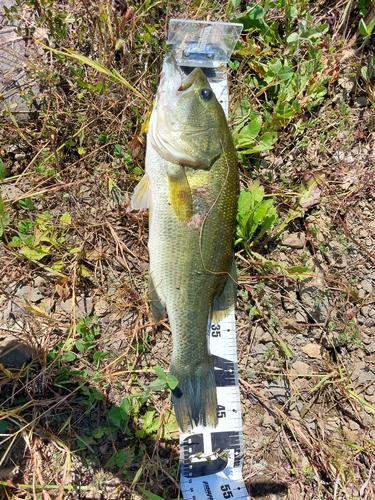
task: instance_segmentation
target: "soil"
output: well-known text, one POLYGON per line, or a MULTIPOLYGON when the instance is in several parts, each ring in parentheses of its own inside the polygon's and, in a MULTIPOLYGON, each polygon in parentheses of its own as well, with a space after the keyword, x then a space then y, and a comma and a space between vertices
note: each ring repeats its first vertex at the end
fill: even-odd
MULTIPOLYGON (((155 377, 153 368, 159 364, 167 373, 172 346, 168 323, 155 327, 147 303, 147 214, 126 212, 126 207, 136 179, 124 172, 122 158, 99 156, 93 169, 90 157, 65 156, 63 165, 57 158, 54 165, 60 175, 49 177, 32 173, 35 152, 21 136, 22 126, 35 136, 43 121, 31 123, 28 116, 25 125, 5 124, 0 131, 0 148, 7 175, 0 185, 11 223, 0 243, 0 352, 1 384, 0 401, 8 426, 1 428, 0 496, 8 498, 50 498, 142 498, 136 484, 168 499, 178 497, 178 431, 171 418, 172 407, 167 390, 155 391, 118 426, 109 426, 111 410, 120 408, 124 398, 142 394, 155 377), (45 257, 30 259, 9 244, 20 222, 48 211, 52 225, 34 225, 34 239, 46 230, 45 257), (95 359, 88 350, 74 350, 79 320, 86 314, 96 315, 93 352, 105 355, 95 359), (157 430, 142 433, 147 410, 153 408, 159 418, 157 430), (34 208, 16 203, 30 192, 34 208), (117 189, 108 190, 109 178, 115 171, 117 189), (65 213, 72 217, 65 226, 61 218, 65 213)), ((279 218, 285 218, 298 199, 292 187, 316 179, 315 199, 278 235, 268 235, 252 250, 280 266, 267 268, 239 247, 235 249, 238 273, 237 338, 245 450, 243 476, 252 499, 375 499, 375 113, 365 90, 352 78, 350 64, 344 62, 322 105, 303 118, 312 124, 307 130, 308 145, 303 148, 287 128, 276 149, 256 157, 253 173, 269 193, 277 192, 276 186, 284 186, 284 196, 275 196, 279 218), (306 277, 279 270, 302 265, 310 270, 306 277), (292 189, 285 189, 285 177, 292 189)), ((242 189, 249 181, 246 170, 241 170, 242 189)), ((374 53, 373 40, 365 48, 368 58, 374 53)), ((347 61, 354 63, 360 55, 353 50, 347 61)), ((143 145, 135 164, 142 166, 143 145)))

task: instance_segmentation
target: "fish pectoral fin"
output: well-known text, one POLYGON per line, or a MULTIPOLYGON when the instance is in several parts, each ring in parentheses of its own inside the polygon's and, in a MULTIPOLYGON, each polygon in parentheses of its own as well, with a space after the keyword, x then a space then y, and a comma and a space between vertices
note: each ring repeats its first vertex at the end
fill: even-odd
POLYGON ((223 289, 220 295, 216 297, 212 304, 211 313, 211 319, 212 323, 216 324, 220 322, 231 310, 235 308, 237 293, 237 277, 235 263, 233 258, 231 269, 223 289))
POLYGON ((137 185, 134 190, 130 203, 128 210, 129 211, 133 209, 138 210, 144 210, 150 208, 151 204, 151 194, 150 181, 148 175, 145 175, 137 185))
POLYGON ((162 320, 166 318, 166 310, 165 306, 161 301, 154 285, 152 278, 150 276, 149 283, 149 288, 150 306, 151 312, 155 322, 158 323, 162 321, 162 320))
POLYGON ((193 215, 193 206, 191 189, 185 172, 185 168, 179 165, 175 164, 169 167, 167 171, 169 186, 170 202, 175 214, 180 221, 189 221, 193 215))

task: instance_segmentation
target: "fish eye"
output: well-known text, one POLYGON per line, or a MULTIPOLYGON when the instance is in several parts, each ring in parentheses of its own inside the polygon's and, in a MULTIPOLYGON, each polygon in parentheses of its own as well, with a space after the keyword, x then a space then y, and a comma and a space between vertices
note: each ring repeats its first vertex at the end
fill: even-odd
POLYGON ((207 88, 205 88, 201 90, 200 94, 203 99, 207 101, 211 99, 212 95, 212 93, 211 89, 207 88))

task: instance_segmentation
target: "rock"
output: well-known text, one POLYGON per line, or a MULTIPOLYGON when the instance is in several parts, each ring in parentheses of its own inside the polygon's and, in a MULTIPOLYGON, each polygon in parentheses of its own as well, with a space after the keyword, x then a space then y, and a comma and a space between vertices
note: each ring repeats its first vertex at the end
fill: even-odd
POLYGON ((340 77, 338 80, 339 85, 344 89, 344 99, 347 99, 350 93, 353 93, 356 87, 356 80, 354 77, 350 77, 343 75, 345 76, 340 77))
MULTIPOLYGON (((4 6, 10 8, 17 3, 15 0, 0 0, 0 43, 2 56, 0 59, 0 93, 6 106, 0 101, 0 113, 4 116, 8 116, 7 107, 12 113, 16 113, 17 120, 23 120, 29 118, 30 111, 34 111, 40 107, 40 103, 37 102, 41 94, 39 84, 35 79, 31 79, 27 71, 31 55, 37 50, 31 36, 25 36, 24 30, 19 26, 15 26, 13 22, 9 21, 4 14, 4 6), (32 105, 27 104, 22 95, 26 91, 34 94, 34 99, 32 105), (21 29, 21 33, 16 31, 21 29)), ((31 24, 36 21, 32 20, 33 12, 30 8, 22 10, 22 22, 31 24)))
POLYGON ((262 423, 263 426, 273 426, 275 422, 275 420, 273 416, 272 416, 268 413, 267 412, 264 416, 262 423))
POLYGON ((336 241, 333 240, 328 243, 328 250, 326 256, 330 264, 331 265, 337 268, 343 268, 347 267, 347 257, 345 254, 346 250, 344 246, 336 241))
POLYGON ((24 193, 16 186, 12 184, 3 184, 1 187, 1 193, 3 198, 7 200, 12 201, 23 196, 24 193))
POLYGON ((296 316, 295 316, 297 324, 298 323, 308 323, 308 319, 307 314, 302 310, 300 310, 296 312, 296 316))
POLYGON ((370 314, 370 306, 366 305, 361 307, 360 311, 363 316, 369 316, 370 314))
POLYGON ((275 400, 279 403, 281 404, 285 403, 288 397, 287 394, 286 388, 282 380, 278 381, 269 383, 268 390, 270 399, 275 400))
POLYGON ((298 360, 291 365, 291 373, 298 374, 299 376, 303 376, 311 373, 311 370, 310 365, 302 361, 298 360))
POLYGON ((363 279, 365 280, 362 280, 360 284, 361 284, 363 290, 368 293, 371 294, 373 289, 372 283, 367 279, 363 279))
POLYGON ((367 346, 366 348, 368 352, 372 354, 375 353, 375 340, 372 340, 367 346))
POLYGON ((296 306, 297 302, 298 303, 296 291, 295 291, 294 287, 288 286, 283 290, 282 298, 282 302, 283 306, 286 311, 291 311, 295 310, 296 306))
POLYGON ((349 423, 349 427, 351 431, 359 431, 360 429, 360 427, 358 423, 352 420, 349 420, 348 423, 349 423))
POLYGON ((266 353, 268 349, 266 345, 262 344, 259 344, 255 345, 252 351, 254 354, 258 355, 262 355, 266 353))
POLYGON ((282 238, 281 245, 296 249, 302 249, 305 245, 306 240, 305 233, 301 233, 303 232, 289 234, 288 232, 284 232, 282 236, 282 238))
POLYGON ((354 102, 356 106, 360 107, 364 107, 367 106, 368 101, 367 96, 360 96, 356 98, 355 98, 354 102))
POLYGON ((23 342, 19 341, 13 337, 8 337, 0 343, 0 362, 5 368, 10 369, 20 369, 23 365, 31 360, 35 353, 34 349, 29 345, 23 342))
POLYGON ((367 345, 371 343, 372 339, 366 332, 361 332, 361 334, 360 338, 363 344, 367 345))
POLYGON ((94 307, 95 312, 98 317, 102 317, 109 313, 109 305, 108 303, 105 299, 101 298, 96 303, 94 307))
POLYGON ((39 288, 32 287, 30 291, 30 293, 29 298, 30 302, 36 303, 42 300, 44 297, 39 288))
POLYGON ((341 423, 339 418, 337 417, 328 417, 325 422, 325 428, 326 430, 335 432, 339 428, 341 428, 341 423))
POLYGON ((366 383, 375 381, 375 373, 369 370, 367 363, 363 362, 359 362, 356 366, 354 371, 352 375, 352 380, 357 380, 359 384, 364 384, 366 383))
POLYGON ((302 378, 298 378, 294 380, 294 384, 297 389, 301 392, 306 391, 310 391, 311 387, 310 382, 306 379, 302 378))
POLYGON ((34 286, 38 288, 44 287, 46 282, 45 279, 39 276, 38 276, 34 278, 34 286))
POLYGON ((375 402, 375 394, 371 395, 366 395, 365 399, 371 404, 373 405, 375 402))
POLYGON ((311 284, 301 284, 300 289, 300 297, 303 304, 308 314, 318 323, 324 323, 327 319, 329 314, 330 306, 328 298, 329 296, 327 291, 320 288, 311 284))
MULTIPOLYGON (((77 318, 82 317, 86 313, 91 314, 93 310, 93 301, 92 297, 78 297, 76 301, 75 314, 77 318)), ((59 306, 66 314, 71 314, 72 310, 72 298, 67 298, 69 299, 62 300, 59 306)))
POLYGON ((301 350, 310 357, 313 358, 321 358, 321 346, 315 343, 309 343, 302 347, 301 350))

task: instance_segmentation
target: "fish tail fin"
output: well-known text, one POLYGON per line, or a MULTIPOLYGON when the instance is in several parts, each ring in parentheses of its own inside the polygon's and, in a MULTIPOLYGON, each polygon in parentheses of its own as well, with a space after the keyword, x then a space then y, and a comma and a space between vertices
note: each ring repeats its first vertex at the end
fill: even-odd
POLYGON ((217 396, 214 367, 211 355, 207 360, 199 365, 195 364, 189 367, 185 366, 179 367, 172 363, 170 370, 171 374, 176 377, 178 381, 178 385, 172 392, 172 397, 177 421, 181 430, 185 431, 199 425, 216 427, 217 423, 217 396))

